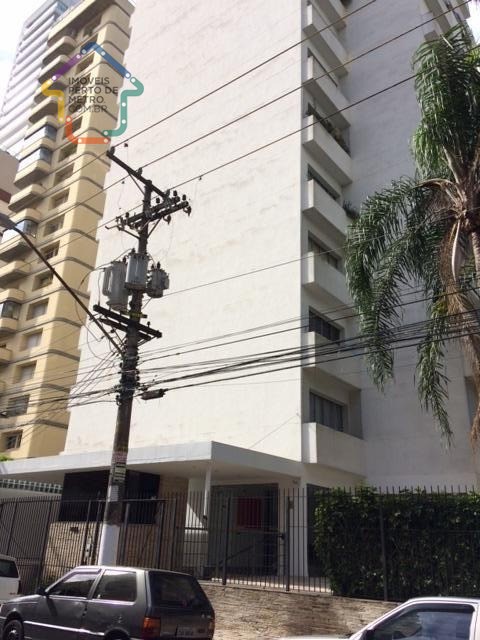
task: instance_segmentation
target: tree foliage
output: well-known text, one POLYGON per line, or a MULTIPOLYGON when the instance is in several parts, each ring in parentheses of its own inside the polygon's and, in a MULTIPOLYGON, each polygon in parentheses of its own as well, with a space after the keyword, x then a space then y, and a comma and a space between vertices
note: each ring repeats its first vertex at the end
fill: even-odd
MULTIPOLYGON (((418 337, 417 387, 422 405, 434 415, 443 435, 450 441, 452 433, 446 408, 448 393, 448 379, 445 373, 445 352, 448 341, 460 340, 471 363, 475 383, 480 390, 480 327, 478 319, 480 271, 480 53, 467 26, 459 25, 437 40, 423 44, 414 55, 415 87, 422 118, 411 140, 416 169, 415 177, 403 177, 368 198, 363 204, 359 218, 350 226, 346 246, 346 270, 349 289, 360 315, 360 327, 367 339, 366 359, 369 371, 375 383, 381 390, 394 374, 394 345, 396 330, 402 323, 402 295, 407 287, 422 290, 426 306, 427 322, 418 337)), ((480 437, 480 408, 476 410, 471 432, 473 442, 480 437)))

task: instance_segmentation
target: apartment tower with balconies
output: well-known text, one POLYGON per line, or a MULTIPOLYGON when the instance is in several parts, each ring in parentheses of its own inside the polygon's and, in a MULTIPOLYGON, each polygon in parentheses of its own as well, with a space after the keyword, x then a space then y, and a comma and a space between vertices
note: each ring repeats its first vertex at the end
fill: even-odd
POLYGON ((38 76, 42 67, 42 62, 47 46, 47 41, 50 30, 63 13, 80 0, 47 0, 27 19, 23 26, 1 112, 0 119, 0 148, 4 149, 13 155, 17 155, 23 147, 23 137, 28 126, 28 119, 34 93, 38 85, 38 76))
MULTIPOLYGON (((62 16, 49 31, 47 46, 41 57, 43 65, 37 74, 37 83, 14 183, 17 191, 10 200, 10 216, 81 298, 88 304, 88 277, 95 265, 97 247, 96 228, 104 212, 105 195, 102 191, 109 164, 104 154, 107 147, 101 142, 104 128, 116 129, 118 108, 118 90, 101 95, 102 100, 92 101, 93 90, 83 89, 98 86, 120 87, 122 79, 116 70, 103 59, 100 51, 104 50, 121 63, 130 39, 130 18, 133 8, 129 0, 82 0, 62 16), (84 54, 82 46, 90 43, 91 48, 84 54), (59 107, 63 98, 64 113, 59 107), (70 131, 65 128, 68 116, 70 131), (93 42, 102 49, 92 48, 93 42)), ((57 453, 63 450, 69 419, 67 401, 70 388, 76 377, 79 359, 79 333, 86 315, 16 231, 5 231, 0 242, 0 371, 0 451, 12 458, 25 458, 57 453)))

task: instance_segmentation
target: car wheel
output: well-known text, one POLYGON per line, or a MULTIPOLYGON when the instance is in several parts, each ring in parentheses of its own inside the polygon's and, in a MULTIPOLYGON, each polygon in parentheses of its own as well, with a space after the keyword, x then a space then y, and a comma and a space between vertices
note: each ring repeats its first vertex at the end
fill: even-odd
POLYGON ((3 640, 24 640, 24 636, 23 627, 22 623, 18 620, 14 620, 6 624, 3 635, 3 640))

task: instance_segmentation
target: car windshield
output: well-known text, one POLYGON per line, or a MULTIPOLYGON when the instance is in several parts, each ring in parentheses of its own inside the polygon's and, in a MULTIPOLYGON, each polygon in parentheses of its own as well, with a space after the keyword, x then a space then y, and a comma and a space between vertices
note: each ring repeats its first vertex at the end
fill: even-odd
POLYGON ((163 605, 188 608, 196 608, 208 605, 208 600, 195 579, 188 576, 169 574, 158 572, 150 572, 149 576, 152 605, 156 606, 163 605))
POLYGON ((16 565, 12 560, 0 559, 0 577, 13 578, 18 578, 18 571, 16 565))

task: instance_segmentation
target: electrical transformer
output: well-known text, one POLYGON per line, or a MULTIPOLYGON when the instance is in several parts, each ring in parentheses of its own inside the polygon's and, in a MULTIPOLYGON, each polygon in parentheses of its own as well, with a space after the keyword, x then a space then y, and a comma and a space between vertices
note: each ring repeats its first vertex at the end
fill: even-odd
POLYGON ((110 308, 122 312, 126 312, 128 308, 128 291, 125 287, 125 282, 127 270, 127 264, 123 261, 114 261, 109 266, 104 269, 104 274, 102 292, 108 299, 107 303, 110 308))
POLYGON ((125 285, 127 289, 134 290, 145 290, 146 288, 149 256, 131 252, 128 257, 128 264, 125 285))

